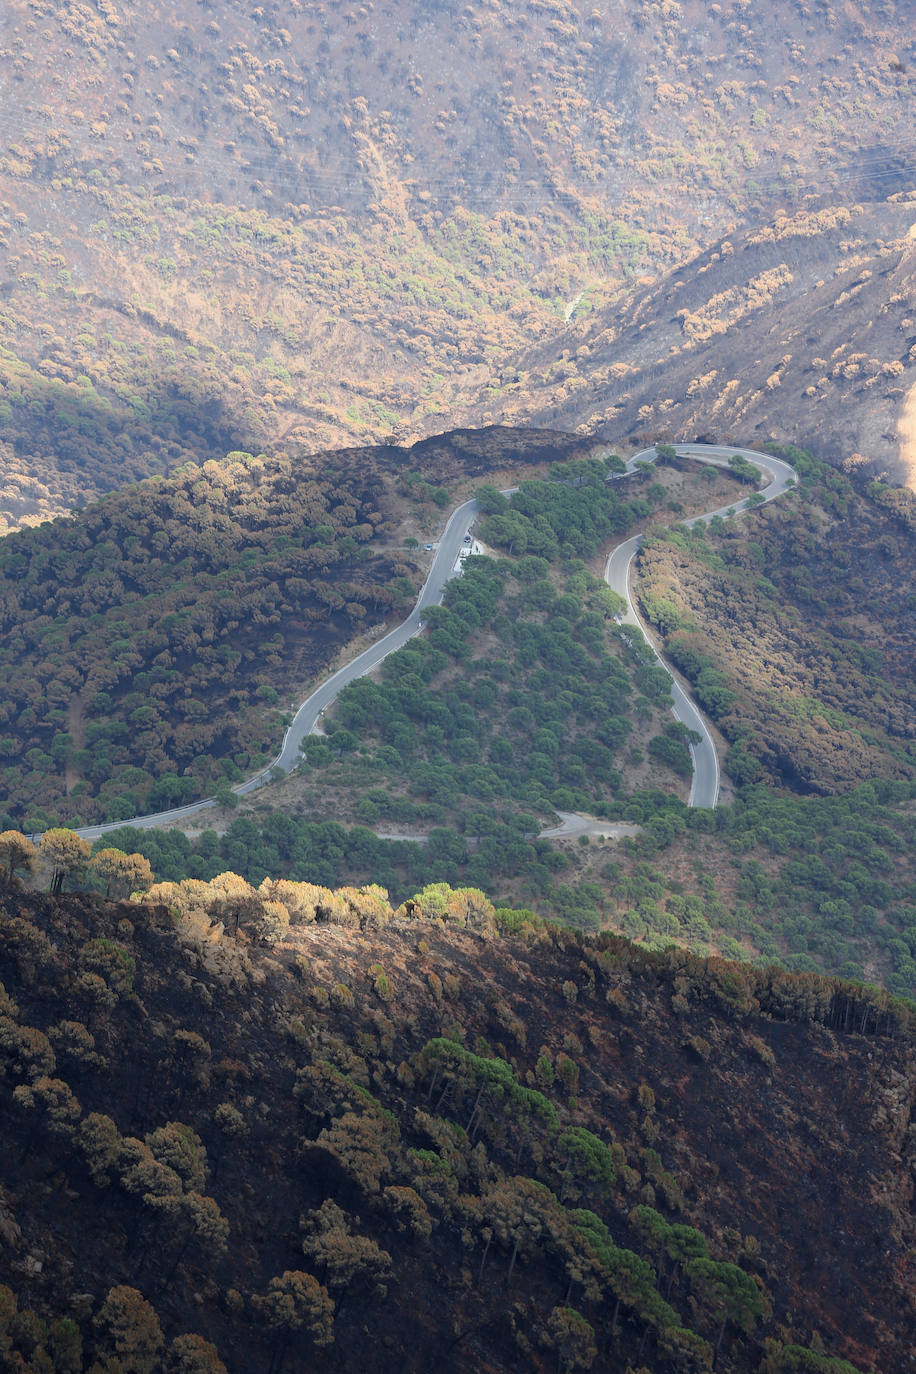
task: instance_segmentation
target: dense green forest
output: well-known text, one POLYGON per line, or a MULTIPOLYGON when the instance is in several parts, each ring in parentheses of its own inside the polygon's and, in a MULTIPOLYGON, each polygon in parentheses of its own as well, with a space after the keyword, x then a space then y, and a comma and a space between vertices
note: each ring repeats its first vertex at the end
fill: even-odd
POLYGON ((636 821, 685 795, 691 768, 686 729, 670 718, 670 681, 637 633, 622 631, 613 618, 624 603, 583 562, 614 537, 646 522, 656 510, 709 503, 711 484, 732 491, 728 477, 678 476, 670 488, 642 473, 622 487, 605 480, 616 460, 555 464, 548 480, 525 481, 509 499, 487 486, 476 493, 485 514, 479 537, 511 557, 467 559, 462 576, 447 585, 442 606, 428 609, 426 634, 384 660, 377 680, 361 679, 345 688, 319 734, 305 741, 303 807, 313 812, 332 799, 335 812, 369 825, 379 822, 454 824, 477 839, 480 871, 470 877, 491 883, 498 868, 488 856, 489 839, 512 816, 522 829, 537 830, 534 818, 563 808, 636 821))
POLYGON ((18 826, 32 832, 54 824, 123 819, 199 797, 264 765, 279 749, 288 709, 346 645, 408 610, 424 573, 399 531, 434 526, 451 499, 442 481, 511 464, 533 464, 576 451, 581 441, 564 435, 494 430, 474 436, 456 432, 405 450, 379 448, 316 456, 306 461, 242 453, 123 489, 71 516, 5 538, 0 548, 0 757, 7 808, 18 826))
POLYGON ((41 829, 54 820, 119 819, 191 798, 274 751, 278 722, 269 707, 279 699, 270 679, 281 685, 324 665, 360 625, 405 606, 414 589, 398 556, 372 547, 386 531, 380 481, 315 470, 294 472, 290 462, 238 454, 161 482, 149 481, 108 497, 77 516, 9 537, 0 545, 2 738, 7 796, 28 829, 41 829))
MULTIPOLYGON (((690 765, 682 728, 668 718, 668 679, 614 623, 615 598, 579 558, 634 521, 684 512, 683 497, 708 506, 711 486, 729 479, 704 468, 695 491, 685 474, 666 466, 623 487, 605 482, 609 461, 555 464, 551 481, 525 482, 509 501, 490 487, 478 493, 487 515, 481 534, 513 556, 471 559, 428 618, 426 633, 386 660, 376 680, 361 679, 344 691, 321 736, 310 737, 298 776, 278 794, 279 809, 267 799, 191 841, 178 832, 115 831, 95 846, 143 853, 158 880, 211 879, 227 868, 257 885, 268 875, 324 884, 379 882, 401 899, 437 879, 474 885, 497 899, 589 929, 610 925, 655 948, 677 941, 699 952, 877 981, 906 996, 916 993, 916 883, 912 869, 912 783, 860 785, 844 797, 795 799, 752 784, 756 760, 748 735, 737 735, 727 765, 741 788, 737 801, 712 813, 687 811, 682 799, 690 765), (612 848, 600 841, 558 844, 537 837, 558 808, 637 823, 642 833, 612 848), (375 830, 420 838, 385 840, 375 830)), ((651 571, 659 549, 687 550, 696 563, 715 572, 740 567, 729 551, 745 549, 763 517, 778 532, 777 508, 744 529, 715 523, 708 535, 655 524, 644 558, 651 571)), ((802 507, 820 512, 840 489, 850 510, 859 500, 836 474, 793 452, 805 472, 802 507)), ((710 659, 694 683, 708 710, 733 700, 727 669, 710 659)), ((672 613, 651 579, 639 583, 644 606, 662 627, 672 613)), ((799 523, 786 502, 780 518, 794 537, 799 523)))
MULTIPOLYGON (((486 514, 481 533, 503 556, 469 559, 463 576, 448 585, 444 605, 429 612, 425 634, 386 660, 376 680, 360 679, 343 692, 321 735, 309 738, 297 777, 235 817, 230 810, 193 841, 176 832, 115 831, 95 847, 146 855, 158 880, 211 879, 226 868, 257 884, 270 876, 325 884, 380 882, 401 900, 434 880, 470 884, 497 900, 589 929, 611 926, 658 949, 673 941, 703 953, 875 981, 909 997, 916 992, 916 883, 910 860, 914 835, 909 781, 860 785, 844 797, 796 799, 753 783, 760 753, 747 729, 735 733, 727 767, 740 788, 736 801, 711 813, 689 812, 683 801, 690 765, 683 729, 668 716, 668 679, 612 618, 618 602, 583 560, 620 530, 708 505, 729 477, 706 468, 696 476, 668 464, 622 485, 605 481, 612 460, 554 464, 549 481, 525 481, 509 501, 490 486, 478 492, 486 514), (640 825, 641 834, 612 847, 600 841, 559 844, 538 837, 559 807, 640 825)), ((798 497, 740 523, 716 522, 708 533, 654 524, 642 559, 650 576, 639 582, 644 608, 678 648, 692 632, 654 574, 663 553, 748 586, 747 559, 759 559, 759 538, 795 540, 801 528, 792 502, 817 522, 835 502, 887 542, 889 514, 852 490, 840 476, 793 451, 805 477, 798 497)), ((883 719, 906 690, 906 605, 903 601, 880 692, 867 696, 863 677, 859 710, 883 719)), ((693 675, 698 697, 726 726, 734 700, 734 658, 710 656, 693 675)), ((756 595, 777 609, 785 603, 756 572, 756 595)), ((218 794, 234 803, 227 784, 239 765, 226 759, 218 794)), ((226 471, 241 478, 249 469, 237 459, 226 471)), ((20 828, 11 809, 0 819, 5 827, 20 828)), ((440 456, 427 467, 434 491, 440 456)), ((829 608, 814 597, 814 617, 829 608)))
POLYGON ((690 776, 690 761, 675 724, 665 725, 664 708, 670 704, 669 677, 607 632, 607 606, 616 598, 581 570, 566 577, 562 594, 531 563, 507 568, 487 558, 475 558, 446 592, 444 606, 427 612, 429 635, 386 659, 378 683, 363 678, 343 690, 324 734, 307 740, 306 759, 320 789, 326 782, 352 788, 355 784, 340 767, 326 778, 331 762, 361 750, 357 766, 361 779, 374 773, 385 785, 386 801, 368 794, 355 806, 359 820, 374 821, 383 813, 396 820, 414 819, 414 799, 437 804, 445 815, 494 802, 491 810, 511 811, 519 805, 543 814, 554 807, 606 812, 613 798, 626 793, 619 756, 633 729, 632 714, 640 713, 641 734, 670 729, 670 760, 679 774, 690 776), (398 807, 401 790, 407 790, 408 805, 398 807))
POLYGON ((721 1370, 741 1374, 845 1374, 902 1367, 912 1295, 912 1223, 902 1199, 913 1143, 906 1130, 913 1062, 914 1008, 849 983, 641 949, 613 935, 589 937, 493 906, 478 892, 435 883, 394 912, 384 891, 267 880, 258 891, 228 874, 221 881, 160 885, 128 902, 28 893, 7 882, 0 903, 0 1089, 7 1146, 0 1162, 0 1223, 8 1262, 0 1289, 0 1353, 7 1368, 216 1374, 316 1368, 494 1370, 721 1370), (844 1231, 824 1224, 841 1209, 844 1231))

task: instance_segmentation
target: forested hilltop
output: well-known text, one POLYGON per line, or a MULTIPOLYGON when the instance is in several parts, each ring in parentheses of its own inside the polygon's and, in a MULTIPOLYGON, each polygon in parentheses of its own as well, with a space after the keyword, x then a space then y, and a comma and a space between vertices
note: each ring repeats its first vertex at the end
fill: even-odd
POLYGON ((6 885, 0 905, 0 1091, 7 1142, 0 1164, 0 1350, 9 1369, 169 1371, 368 1370, 608 1370, 839 1374, 907 1368, 913 1327, 913 1007, 841 981, 748 968, 675 950, 655 955, 612 936, 586 937, 519 912, 495 911, 480 892, 433 886, 393 913, 382 888, 324 891, 309 884, 265 882, 258 894, 230 876, 112 903, 86 895, 40 896, 6 885))
POLYGON ((516 471, 588 450, 576 437, 552 432, 496 429, 471 435, 461 431, 413 446, 339 451, 304 460, 242 453, 120 490, 74 516, 8 537, 0 543, 0 750, 9 816, 26 831, 42 830, 49 824, 125 818, 209 793, 268 762, 278 750, 289 709, 324 672, 340 649, 408 612, 429 564, 415 553, 418 533, 429 538, 439 527, 457 482, 507 467, 516 471))
POLYGON ((613 418, 619 433, 745 431, 814 441, 824 453, 838 437, 885 468, 898 459, 897 414, 914 376, 906 242, 913 211, 887 202, 912 190, 913 29, 910 5, 836 6, 775 0, 763 10, 739 0, 641 0, 605 11, 581 0, 476 0, 462 9, 416 0, 351 5, 321 0, 211 6, 131 0, 7 0, 0 53, 9 77, 0 96, 0 421, 0 515, 10 527, 63 512, 104 491, 184 464, 277 445, 293 455, 435 432, 447 413, 518 423, 549 410, 568 430, 613 418), (797 305, 762 334, 756 304, 793 298, 805 288, 819 313, 813 330, 797 305), (683 350, 669 388, 653 389, 659 363, 672 361, 672 345, 683 350), (845 434, 834 432, 835 390, 846 393, 845 434), (726 349, 698 349, 706 329, 729 337, 726 349), (822 352, 822 335, 837 332, 843 356, 822 352))
POLYGON ((583 446, 573 436, 497 430, 446 434, 411 449, 335 454, 333 482, 279 460, 240 456, 111 498, 70 523, 16 536, 3 549, 14 556, 7 646, 10 702, 24 685, 32 694, 5 733, 7 799, 0 828, 28 832, 99 818, 114 820, 211 792, 220 805, 200 818, 201 835, 119 829, 96 844, 145 855, 157 880, 211 879, 227 868, 256 885, 269 875, 334 886, 380 882, 399 900, 431 881, 471 884, 498 899, 591 930, 610 927, 659 949, 674 940, 695 952, 869 980, 908 997, 916 994, 916 882, 913 867, 912 498, 880 483, 862 487, 796 449, 788 453, 801 475, 797 491, 754 511, 753 468, 724 471, 667 454, 651 470, 608 483, 614 458, 571 459, 583 446), (341 695, 291 776, 246 799, 233 795, 230 784, 274 756, 289 710, 337 644, 351 644, 372 598, 400 617, 423 570, 414 532, 432 534, 464 477, 479 494, 490 557, 472 558, 418 637, 341 695), (640 639, 614 622, 618 601, 601 579, 606 550, 632 526, 651 529, 639 559, 641 605, 722 733, 727 803, 712 813, 689 811, 689 734, 670 717, 670 683, 640 639), (558 809, 598 817, 598 834, 549 839, 558 809), (688 532, 682 519, 732 501, 742 516, 688 532), (474 481, 496 467, 524 479, 510 499, 474 481), (118 577, 98 573, 126 525, 132 528, 118 577), (65 630, 63 605, 86 604, 85 630, 65 630), (59 617, 47 624, 25 612, 54 598, 59 617), (362 527, 348 491, 378 507, 362 527), (170 611, 161 621, 151 586, 158 576, 170 611), (864 554, 852 569, 845 546, 850 529, 864 554), (33 643, 34 676, 22 673, 24 641, 33 643), (20 547, 36 554, 30 574, 14 561, 20 547), (97 673, 119 677, 116 686, 84 685, 97 673), (155 516, 168 515, 169 543, 155 533, 155 516), (96 594, 114 601, 104 616, 90 608, 96 594), (84 549, 92 521, 103 526, 84 549))
MULTIPOLYGON (((507 500, 491 487, 478 488, 491 557, 472 558, 418 638, 388 658, 374 677, 351 685, 308 740, 295 774, 248 799, 230 794, 226 760, 215 790, 221 806, 198 819, 200 835, 120 829, 97 843, 145 855, 158 879, 211 879, 227 867, 257 885, 268 875, 335 885, 381 882, 400 900, 429 881, 468 882, 505 904, 526 907, 585 929, 612 928, 659 949, 674 940, 697 952, 869 980, 908 997, 916 994, 916 881, 913 870, 912 596, 909 592, 912 503, 906 492, 876 483, 863 488, 797 449, 798 490, 756 511, 754 488, 731 473, 670 456, 630 480, 606 483, 608 458, 551 464, 507 500), (711 813, 686 808, 691 766, 685 729, 670 718, 670 683, 638 638, 615 624, 616 599, 600 578, 607 550, 634 516, 651 529, 639 560, 638 593, 713 720, 726 768, 723 804, 711 813), (597 833, 550 839, 557 809, 597 816, 597 833), (743 513, 690 533, 680 520, 731 500, 743 513), (844 536, 853 528, 864 555, 850 568, 844 536), (755 629, 767 634, 765 662, 753 644, 755 629), (677 585, 661 581, 665 568, 684 569, 677 585), (797 560, 810 547, 809 569, 797 560)), ((446 463, 454 445, 471 458, 483 441, 504 446, 512 433, 447 436, 417 451, 446 463)), ((21 830, 21 820, 8 812, 1 824, 21 830)))

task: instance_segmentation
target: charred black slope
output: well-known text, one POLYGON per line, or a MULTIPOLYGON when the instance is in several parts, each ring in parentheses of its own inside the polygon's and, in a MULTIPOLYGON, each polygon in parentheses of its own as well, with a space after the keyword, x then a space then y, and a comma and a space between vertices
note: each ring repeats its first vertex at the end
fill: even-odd
POLYGON ((113 1358, 145 1370, 398 1369, 617 1370, 629 1362, 659 1373, 710 1369, 777 1372, 850 1370, 799 1345, 851 1360, 858 1369, 906 1369, 913 1327, 912 1134, 913 1011, 850 985, 697 959, 678 951, 654 956, 611 936, 591 940, 529 922, 513 937, 493 938, 493 911, 479 894, 452 894, 437 921, 393 919, 381 892, 341 892, 312 908, 320 923, 295 927, 268 951, 250 942, 270 938, 269 902, 254 919, 238 882, 225 881, 225 919, 235 939, 195 910, 7 893, 0 914, 2 1154, 0 1336, 8 1361, 51 1348, 59 1370, 113 1358))

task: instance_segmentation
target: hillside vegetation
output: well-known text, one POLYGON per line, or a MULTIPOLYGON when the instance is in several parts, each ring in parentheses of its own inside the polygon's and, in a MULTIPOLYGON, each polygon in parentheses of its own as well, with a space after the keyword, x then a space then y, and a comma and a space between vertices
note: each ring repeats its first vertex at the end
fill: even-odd
POLYGON ((820 460, 902 480, 916 491, 916 451, 905 445, 901 414, 916 379, 916 192, 879 204, 818 201, 805 209, 782 211, 771 224, 736 230, 656 283, 638 285, 626 298, 571 322, 562 336, 524 351, 499 394, 484 394, 458 411, 466 422, 487 423, 515 414, 617 438, 624 433, 639 442, 701 438, 727 443, 776 439, 809 447, 820 460))
POLYGON ((612 618, 623 602, 584 563, 645 522, 668 497, 677 510, 727 500, 741 489, 727 478, 712 483, 694 474, 673 479, 669 488, 645 475, 621 484, 608 484, 602 463, 553 466, 549 480, 524 482, 508 502, 489 488, 479 498, 493 512, 480 523, 480 539, 513 557, 469 557, 461 576, 447 586, 442 607, 427 611, 428 633, 386 660, 376 677, 349 684, 322 722, 322 734, 306 740, 304 810, 330 804, 337 816, 352 812, 361 821, 457 820, 469 834, 493 837, 494 809, 505 818, 520 808, 546 818, 557 808, 610 814, 636 792, 656 783, 676 796, 692 772, 683 728, 670 719, 670 678, 654 663, 646 646, 623 634, 612 618))
POLYGON ((701 704, 732 743, 727 765, 737 783, 761 779, 799 791, 839 792, 873 777, 916 777, 916 684, 912 673, 916 648, 916 531, 913 527, 914 498, 887 503, 880 483, 860 494, 849 479, 794 449, 790 455, 802 477, 797 499, 767 507, 734 522, 715 521, 709 532, 662 531, 640 552, 638 594, 645 613, 663 635, 667 653, 691 681, 701 704))
MULTIPOLYGON (((525 481, 510 500, 482 487, 483 534, 506 551, 497 558, 472 558, 419 639, 386 660, 374 678, 353 683, 308 742, 298 771, 254 798, 238 799, 228 790, 235 760, 223 759, 215 789, 222 808, 206 814, 204 832, 190 842, 179 832, 118 830, 96 843, 146 855, 158 880, 211 879, 227 866, 255 884, 270 876, 335 885, 381 883, 401 900, 430 881, 470 882, 506 904, 556 916, 580 928, 620 930, 654 949, 677 943, 695 952, 871 980, 909 997, 916 993, 916 885, 913 870, 911 659, 913 653, 906 590, 910 511, 903 492, 876 483, 860 494, 846 478, 795 449, 788 454, 803 477, 798 492, 761 511, 695 531, 655 523, 640 555, 639 598, 701 700, 729 739, 725 801, 715 812, 690 812, 684 804, 690 768, 685 732, 670 719, 667 681, 636 638, 614 624, 615 599, 589 569, 603 567, 605 546, 634 519, 682 517, 743 495, 733 475, 678 458, 618 484, 604 481, 611 458, 553 465, 549 481, 525 481), (539 838, 558 807, 625 822, 623 844, 539 838), (852 571, 845 542, 850 528, 870 554, 852 571), (793 798, 791 790, 843 796, 793 798), (818 697, 805 685, 805 674, 816 675, 818 697), (810 570, 795 561, 808 549, 810 570)), ((418 448, 434 474, 459 453, 500 452, 507 462, 508 435, 447 436, 418 448)), ((528 456, 548 452, 528 435, 528 456)))
MULTIPOLYGON (((795 269, 793 244, 782 246, 772 267, 715 243, 749 225, 765 239, 782 211, 831 204, 831 219, 806 218, 804 235, 826 240, 822 270, 798 274, 810 287, 823 278, 824 320, 843 316, 844 342, 860 329, 876 335, 842 355, 863 351, 866 378, 898 360, 911 378, 907 347, 889 349, 873 301, 875 283, 895 264, 878 242, 902 238, 909 223, 884 197, 909 190, 914 43, 909 6, 889 0, 878 9, 807 4, 644 0, 605 12, 579 0, 431 5, 282 0, 254 8, 235 0, 218 7, 132 0, 10 0, 0 53, 9 77, 0 96, 0 235, 5 259, 0 302, 0 397, 3 519, 11 526, 63 512, 117 485, 236 450, 299 453, 433 432, 461 404, 514 424, 541 409, 539 367, 518 360, 537 342, 555 354, 566 345, 564 316, 619 306, 623 334, 642 324, 658 359, 669 355, 665 315, 651 322, 640 277, 655 283, 683 268, 683 288, 662 287, 694 321, 729 327, 753 301, 780 297, 795 269), (862 200, 879 204, 862 231, 853 209, 862 200), (845 278, 838 296, 828 280, 838 267, 845 278)), ((781 322, 760 378, 748 332, 726 361, 692 358, 682 385, 648 396, 649 377, 625 377, 625 397, 596 400, 594 386, 614 391, 633 359, 595 343, 617 316, 598 313, 599 328, 576 336, 550 386, 551 404, 583 388, 563 422, 570 430, 612 408, 628 429, 693 423, 684 391, 715 368, 749 400, 787 352, 816 388, 835 364, 816 339, 784 343, 781 322), (578 380, 581 346, 606 376, 578 380)), ((701 428, 733 426, 749 407, 756 426, 800 440, 816 406, 785 415, 788 388, 748 407, 729 403, 701 428)), ((854 396, 853 448, 887 463, 893 405, 877 426, 868 422, 873 393, 854 396)), ((696 341, 697 324, 677 323, 673 342, 696 341)))
POLYGON ((4 607, 3 662, 6 779, 11 804, 41 818, 67 805, 79 812, 125 817, 192 796, 222 775, 222 757, 235 769, 271 749, 277 726, 263 707, 279 699, 269 677, 284 685, 323 666, 360 625, 408 605, 413 586, 396 554, 376 555, 371 546, 387 532, 379 480, 334 479, 316 471, 292 473, 289 462, 238 455, 160 484, 152 481, 112 496, 71 521, 55 523, 4 541, 0 555, 4 607))
POLYGON ((916 895, 916 203, 912 165, 916 48, 910 4, 649 0, 598 10, 580 0, 348 1, 8 0, 0 30, 0 1113, 0 1370, 15 1374, 427 1374, 896 1374, 912 1365, 916 1317, 916 895), (483 544, 408 645, 342 693, 291 773, 241 801, 231 786, 271 762, 296 703, 412 607, 449 510, 476 491, 483 544), (689 809, 690 734, 670 718, 670 681, 601 578, 613 542, 644 529, 636 586, 645 617, 710 719, 725 769, 721 806, 689 809), (763 510, 752 465, 706 470, 666 449, 629 479, 610 449, 694 437, 782 448, 802 480, 763 510), (129 817, 213 794, 202 832, 130 829, 129 817), (586 834, 545 839, 559 808, 601 818, 586 834), (743 513, 691 531, 682 520, 733 500, 743 513), (94 846, 63 825, 119 823, 94 846))
POLYGON ((0 912, 0 1087, 7 1142, 0 1165, 0 1231, 5 1259, 0 1298, 0 1349, 9 1368, 235 1371, 340 1367, 373 1370, 621 1370, 826 1374, 905 1368, 913 1322, 912 1135, 913 1009, 840 981, 748 969, 682 954, 652 955, 611 936, 590 939, 493 909, 479 893, 436 888, 393 915, 382 890, 326 892, 306 884, 264 884, 260 895, 228 876, 128 903, 5 892, 0 912))
POLYGON ((912 537, 905 493, 878 484, 860 494, 847 478, 793 449, 802 480, 797 493, 737 521, 716 520, 706 532, 655 523, 640 555, 637 595, 699 698, 729 740, 725 802, 714 814, 684 807, 690 767, 684 731, 670 719, 667 679, 613 620, 614 599, 577 555, 611 543, 610 526, 653 514, 657 522, 726 503, 746 490, 731 477, 680 458, 620 484, 606 484, 600 462, 555 465, 552 482, 527 481, 509 502, 485 488, 483 534, 505 550, 498 559, 473 557, 420 638, 388 659, 378 673, 349 687, 307 745, 299 772, 240 807, 208 814, 205 833, 190 843, 179 833, 122 831, 99 842, 145 853, 159 878, 211 878, 226 864, 255 884, 270 874, 326 884, 381 882, 400 898, 431 880, 472 883, 511 905, 522 905, 588 929, 611 927, 659 949, 674 941, 698 952, 867 979, 911 996, 916 992, 916 886, 912 869, 912 620, 906 589, 912 537), (639 835, 621 846, 538 838, 558 807, 640 825, 639 835), (853 568, 847 546, 850 529, 867 554, 853 568))
MULTIPOLYGON (((914 784, 878 782, 861 785, 843 797, 801 799, 775 795, 762 785, 744 787, 735 802, 710 812, 686 809, 671 793, 649 788, 628 799, 625 814, 640 821, 622 841, 538 839, 535 818, 500 798, 485 811, 471 804, 463 813, 416 804, 407 836, 386 840, 363 824, 348 825, 315 817, 329 814, 318 807, 303 812, 280 790, 254 809, 190 838, 180 831, 117 827, 94 844, 97 854, 112 847, 145 855, 159 880, 212 879, 228 866, 254 885, 273 875, 329 885, 381 882, 400 901, 428 882, 477 882, 500 903, 559 918, 579 929, 618 931, 654 950, 678 945, 700 955, 715 953, 755 964, 860 979, 916 999, 916 897, 914 784)), ((396 829, 387 816, 403 813, 403 802, 363 779, 361 793, 377 815, 382 836, 396 829)))
POLYGON ((62 820, 122 819, 199 796, 272 759, 281 744, 286 709, 352 640, 406 614, 426 571, 401 537, 435 525, 452 499, 440 482, 576 453, 576 438, 545 432, 492 430, 488 433, 446 435, 408 449, 349 450, 302 461, 240 453, 125 489, 73 516, 7 537, 0 545, 0 749, 9 815, 30 832, 62 820))

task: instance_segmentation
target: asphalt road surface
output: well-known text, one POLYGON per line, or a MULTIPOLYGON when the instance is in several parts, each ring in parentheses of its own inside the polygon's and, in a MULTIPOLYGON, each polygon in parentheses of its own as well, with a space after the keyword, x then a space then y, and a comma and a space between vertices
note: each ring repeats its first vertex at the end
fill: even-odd
MULTIPOLYGON (((425 608, 441 603, 445 585, 454 575, 466 534, 478 513, 477 502, 470 500, 453 511, 434 551, 431 569, 414 607, 407 619, 328 678, 301 704, 285 735, 282 747, 274 761, 253 777, 233 787, 235 794, 246 795, 268 784, 274 771, 291 772, 301 758, 300 743, 315 730, 323 712, 330 706, 344 686, 367 673, 419 632, 425 608)), ((705 719, 653 645, 653 653, 673 679, 674 715, 703 738, 700 744, 691 747, 695 768, 688 805, 714 808, 719 794, 719 768, 716 750, 705 719)), ((675 445, 678 454, 727 468, 730 457, 739 453, 771 476, 771 483, 760 492, 765 501, 773 500, 795 483, 796 475, 788 464, 776 458, 740 448, 687 443, 675 445)), ((605 575, 610 586, 627 600, 628 608, 620 622, 638 627, 648 638, 648 632, 633 607, 629 589, 631 563, 643 536, 637 536, 622 543, 609 557, 605 575)), ((153 828, 201 814, 217 805, 211 798, 149 815, 80 828, 76 833, 91 841, 122 825, 153 828)), ((618 827, 564 814, 561 826, 543 833, 549 835, 609 832, 618 827)), ((708 521, 718 514, 726 516, 747 505, 743 499, 739 504, 709 512, 684 522, 689 526, 708 521)), ((654 447, 636 454, 627 464, 627 473, 632 473, 640 461, 653 461, 656 456, 654 447)))
POLYGON ((478 510, 476 501, 468 501, 453 512, 435 549, 431 569, 414 607, 407 619, 328 678, 302 703, 286 733, 280 753, 267 770, 233 789, 241 795, 256 789, 269 780, 272 769, 279 767, 285 772, 291 771, 301 758, 300 744, 315 728, 322 714, 346 685, 369 672, 418 633, 425 608, 441 603, 445 585, 454 574, 459 552, 464 546, 464 538, 478 510))
MULTIPOLYGON (((301 759, 300 744, 315 729, 321 715, 347 684, 371 671, 388 655, 402 646, 419 631, 425 608, 441 603, 445 585, 455 573, 459 552, 465 547, 464 538, 479 509, 474 500, 465 503, 453 511, 435 548, 431 568, 414 608, 407 619, 328 678, 302 703, 287 731, 279 754, 266 768, 232 789, 237 795, 247 795, 268 783, 275 768, 290 773, 301 759)), ((152 828, 189 818, 215 806, 213 799, 206 799, 142 817, 81 828, 76 833, 91 841, 122 825, 152 828)))
MULTIPOLYGON (((677 676, 656 649, 649 629, 636 613, 630 592, 630 573, 633 560, 642 542, 642 535, 636 535, 618 546, 607 559, 605 578, 611 588, 627 600, 627 611, 620 616, 620 624, 637 627, 646 638, 656 659, 672 678, 673 715, 701 738, 699 743, 690 745, 694 768, 688 804, 692 807, 711 808, 717 805, 720 787, 720 772, 717 751, 705 717, 683 688, 677 676)), ((792 487, 797 479, 794 469, 781 459, 738 448, 697 444, 677 444, 676 451, 680 455, 728 468, 730 458, 737 454, 749 460, 772 480, 759 493, 765 502, 773 500, 792 487)), ((748 508, 745 499, 682 522, 689 527, 710 522, 717 514, 726 517, 748 508)), ((641 461, 652 461, 656 457, 654 448, 637 454, 627 464, 628 473, 641 461)))

